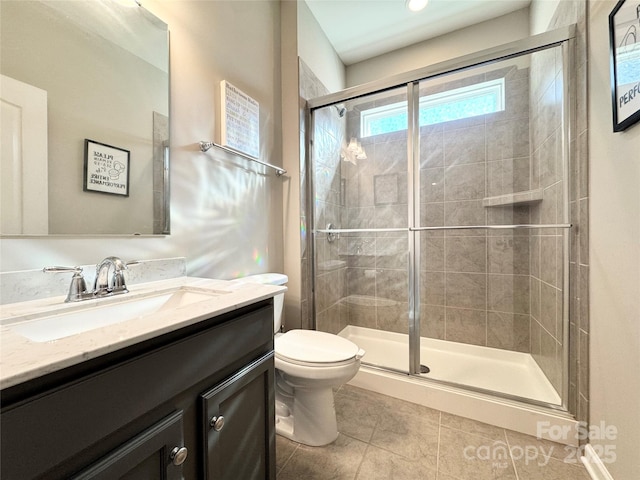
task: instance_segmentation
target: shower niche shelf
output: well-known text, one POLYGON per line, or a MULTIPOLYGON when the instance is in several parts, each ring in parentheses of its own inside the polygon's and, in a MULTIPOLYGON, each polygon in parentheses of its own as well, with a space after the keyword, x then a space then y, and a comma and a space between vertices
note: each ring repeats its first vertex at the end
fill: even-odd
POLYGON ((531 190, 489 197, 485 197, 483 200, 483 207, 498 207, 520 205, 526 205, 535 204, 541 202, 543 198, 543 193, 542 189, 534 189, 536 190, 531 190))

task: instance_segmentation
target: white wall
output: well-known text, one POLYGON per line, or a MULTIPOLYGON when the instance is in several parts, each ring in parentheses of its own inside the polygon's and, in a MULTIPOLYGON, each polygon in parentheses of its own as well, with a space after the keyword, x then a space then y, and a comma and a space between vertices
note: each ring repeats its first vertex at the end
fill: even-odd
POLYGON ((518 11, 413 45, 354 64, 347 66, 346 81, 347 87, 358 85, 399 73, 409 71, 506 43, 527 37, 529 33, 529 9, 523 9, 518 11))
POLYGON ((621 480, 637 478, 640 471, 640 325, 640 123, 621 133, 612 133, 612 109, 610 93, 609 60, 608 15, 616 4, 615 0, 599 0, 589 2, 589 92, 590 220, 590 250, 590 421, 591 425, 599 425, 601 421, 618 429, 617 440, 591 439, 597 451, 607 445, 614 445, 617 461, 605 465, 613 477, 621 480))
POLYGON ((551 20, 558 7, 558 3, 563 0, 532 0, 530 7, 530 31, 532 35, 538 34, 547 31, 551 20))
POLYGON ((297 26, 298 36, 298 55, 312 70, 330 92, 335 92, 345 88, 345 67, 304 0, 298 3, 298 21, 297 26))
POLYGON ((283 235, 285 256, 283 261, 284 273, 289 276, 288 291, 284 299, 284 318, 287 328, 301 328, 302 277, 301 264, 302 250, 300 236, 301 214, 300 189, 301 185, 300 158, 301 144, 300 121, 300 108, 298 62, 298 12, 299 2, 285 1, 281 3, 281 32, 282 100, 283 165, 288 171, 287 179, 283 184, 283 235))
POLYGON ((5 271, 39 268, 52 264, 73 265, 94 263, 111 254, 126 259, 148 259, 187 256, 188 274, 218 278, 229 278, 244 274, 282 270, 282 178, 276 178, 273 172, 248 161, 224 155, 213 150, 205 154, 199 151, 197 141, 215 139, 216 117, 219 110, 219 81, 228 80, 260 102, 261 157, 271 164, 281 164, 280 43, 280 5, 278 1, 181 1, 147 0, 143 5, 169 24, 171 38, 171 199, 172 235, 158 238, 120 237, 58 237, 3 239, 0 245, 0 270, 5 271))
POLYGON ((283 219, 284 241, 284 273, 289 276, 288 292, 285 298, 285 319, 287 328, 301 328, 303 319, 302 304, 305 297, 305 273, 301 265, 302 250, 301 233, 304 229, 301 225, 301 218, 304 214, 301 207, 301 180, 305 177, 300 167, 305 164, 300 160, 304 155, 304 133, 301 129, 301 113, 304 105, 300 105, 298 58, 302 59, 332 92, 343 89, 345 85, 345 68, 304 1, 282 1, 281 6, 282 129, 283 141, 283 165, 289 172, 283 184, 283 219))

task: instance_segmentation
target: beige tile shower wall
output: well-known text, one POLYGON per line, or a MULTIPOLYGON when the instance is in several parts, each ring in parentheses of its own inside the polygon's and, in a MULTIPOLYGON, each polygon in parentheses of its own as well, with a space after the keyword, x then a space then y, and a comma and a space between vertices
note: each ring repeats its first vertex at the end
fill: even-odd
MULTIPOLYGON (((566 25, 577 24, 574 55, 575 76, 568 81, 574 82, 575 104, 570 107, 575 119, 570 146, 572 151, 567 174, 569 178, 569 221, 573 226, 570 231, 569 306, 569 394, 566 400, 568 409, 581 421, 588 421, 589 377, 588 343, 589 338, 588 285, 589 280, 588 235, 588 152, 587 97, 586 14, 587 2, 583 0, 571 1, 559 1, 546 30, 552 30, 566 25)), ((561 328, 559 307, 556 299, 557 310, 553 314, 552 305, 560 284, 551 282, 554 265, 558 270, 562 267, 559 252, 560 245, 547 238, 541 243, 542 238, 538 235, 532 243, 532 315, 537 320, 532 322, 532 352, 542 367, 554 380, 554 385, 558 385, 563 363, 559 354, 561 328), (555 359, 551 351, 555 345, 556 350, 555 359), (559 254, 554 258, 551 253, 555 250, 559 254), (556 336, 551 334, 555 324, 556 336), (541 311, 543 304, 546 312, 541 311)), ((532 180, 544 186, 550 186, 561 175, 560 164, 552 161, 554 155, 559 158, 560 139, 548 125, 543 124, 532 129, 539 135, 532 143, 533 158, 532 167, 532 180)), ((558 81, 548 77, 545 85, 542 64, 538 73, 532 72, 532 82, 539 96, 547 92, 547 99, 552 100, 551 82, 555 81, 555 97, 561 86, 558 81)), ((549 190, 549 195, 532 220, 553 217, 552 206, 560 204, 550 198, 560 190, 549 190)), ((534 0, 531 6, 533 25, 540 24, 537 13, 544 2, 534 0)), ((538 107, 546 116, 539 117, 541 123, 553 120, 553 109, 538 107)), ((547 68, 553 63, 550 57, 545 60, 547 68)), ((561 221, 561 210, 556 210, 556 218, 561 221)), ((540 33, 538 27, 534 33, 540 33)))
MULTIPOLYGON (((356 229, 407 228, 407 153, 406 131, 383 135, 360 138, 360 112, 369 108, 405 100, 404 89, 398 89, 396 94, 370 97, 367 101, 349 105, 347 116, 347 138, 357 138, 365 149, 367 158, 356 160, 357 165, 342 161, 345 207, 343 211, 343 227, 356 229)), ((343 236, 342 258, 348 263, 345 304, 349 324, 358 326, 403 333, 408 332, 408 240, 406 232, 383 232, 379 233, 351 233, 343 236)))
MULTIPOLYGON (((529 190, 529 162, 528 69, 514 67, 501 69, 465 79, 464 84, 456 83, 446 87, 455 88, 468 84, 505 77, 506 105, 503 112, 421 129, 421 169, 422 183, 428 191, 423 193, 421 209, 424 225, 439 226, 528 223, 528 207, 482 207, 482 198, 529 190)), ((422 275, 423 321, 422 329, 429 337, 525 352, 529 352, 529 289, 528 234, 520 232, 482 230, 450 231, 423 235, 422 275)))
MULTIPOLYGON (((421 179, 420 206, 423 225, 484 225, 488 223, 529 223, 528 207, 484 208, 482 198, 530 189, 528 82, 528 69, 504 68, 422 91, 427 94, 501 77, 506 78, 506 110, 500 113, 421 128, 421 179)), ((527 233, 489 233, 479 230, 423 233, 421 239, 421 336, 528 352, 530 347, 529 326, 529 241, 527 233)), ((376 235, 351 235, 348 240, 347 304, 350 324, 404 333, 408 330, 407 309, 408 305, 407 234, 384 233, 376 235)), ((346 174, 347 224, 349 228, 378 228, 407 226, 406 131, 360 139, 369 156, 346 174)), ((348 135, 358 137, 360 110, 384 104, 378 97, 369 104, 360 104, 349 112, 348 135)), ((397 95, 385 100, 391 103, 401 100, 397 95)))
POLYGON ((571 158, 568 172, 570 183, 569 193, 570 207, 570 222, 573 226, 570 232, 570 256, 569 361, 569 395, 567 401, 569 411, 577 416, 577 420, 585 422, 589 420, 589 294, 589 234, 588 145, 587 100, 587 63, 586 0, 560 1, 548 29, 553 29, 565 25, 576 24, 575 55, 575 106, 575 129, 571 145, 573 153, 571 158))
MULTIPOLYGON (((315 189, 313 203, 308 197, 303 177, 301 188, 304 193, 301 197, 303 213, 314 207, 316 226, 323 228, 330 223, 336 228, 340 228, 342 224, 343 199, 342 194, 340 148, 344 140, 345 119, 340 117, 336 109, 331 106, 317 111, 314 116, 313 146, 314 144, 313 179, 315 189)), ((331 243, 325 235, 318 235, 315 247, 316 298, 315 296, 316 326, 318 330, 336 333, 346 326, 344 301, 346 274, 346 264, 340 260, 341 245, 346 241, 338 236, 331 243)), ((310 299, 311 250, 312 232, 313 226, 304 215, 301 220, 306 229, 307 234, 301 236, 302 248, 302 273, 306 287, 302 289, 305 295, 302 302, 303 322, 309 329, 311 325, 310 299)), ((308 128, 304 116, 304 103, 306 99, 318 97, 329 92, 303 61, 299 59, 300 71, 301 121, 303 133, 308 128)), ((305 152, 301 152, 300 159, 305 159, 305 152)), ((303 164, 300 171, 304 171, 303 164)))
POLYGON ((309 183, 307 167, 310 153, 306 150, 307 146, 306 136, 309 128, 306 116, 306 100, 328 93, 328 91, 308 66, 299 57, 298 62, 299 101, 299 114, 300 136, 299 143, 300 153, 299 157, 300 161, 300 210, 301 214, 300 223, 301 299, 300 305, 301 315, 301 328, 312 328, 312 314, 311 310, 312 300, 311 286, 312 282, 311 274, 312 270, 311 266, 312 238, 310 231, 311 227, 308 214, 313 206, 309 198, 309 183))
MULTIPOLYGON (((531 71, 530 108, 532 121, 531 136, 531 149, 532 153, 531 172, 532 188, 542 190, 542 202, 531 207, 531 221, 535 224, 549 224, 562 223, 564 205, 563 188, 562 115, 564 97, 563 88, 563 62, 561 49, 555 48, 532 54, 531 71)), ((563 238, 560 229, 532 230, 531 239, 531 353, 558 392, 562 392, 563 336, 563 312, 562 308, 563 294, 562 262, 563 238)))
MULTIPOLYGON (((408 333, 408 240, 406 232, 383 232, 372 234, 349 234, 345 259, 349 266, 347 278, 347 304, 350 324, 400 333, 408 333)), ((374 136, 360 139, 367 155, 367 159, 357 161, 357 167, 345 162, 346 196, 346 218, 349 228, 375 229, 390 228, 402 228, 408 226, 407 185, 407 148, 406 131, 374 136)), ((349 112, 349 136, 359 138, 359 122, 360 110, 383 104, 379 99, 367 104, 363 104, 349 112)), ((392 103, 404 100, 404 95, 389 97, 383 101, 392 103)))

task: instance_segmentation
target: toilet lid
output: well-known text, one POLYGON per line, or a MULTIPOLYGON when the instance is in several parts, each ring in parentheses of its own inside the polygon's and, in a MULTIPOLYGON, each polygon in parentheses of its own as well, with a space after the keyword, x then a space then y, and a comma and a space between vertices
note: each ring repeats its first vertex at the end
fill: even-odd
POLYGON ((287 358, 297 362, 314 363, 331 363, 342 362, 354 358, 359 351, 359 347, 352 342, 344 338, 335 335, 317 331, 296 329, 275 338, 275 351, 277 356, 287 358))

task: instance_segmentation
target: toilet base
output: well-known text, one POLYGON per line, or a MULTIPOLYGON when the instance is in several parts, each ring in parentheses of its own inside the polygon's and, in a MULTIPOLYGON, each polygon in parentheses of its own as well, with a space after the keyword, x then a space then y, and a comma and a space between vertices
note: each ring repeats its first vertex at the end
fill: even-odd
POLYGON ((338 435, 337 424, 334 404, 333 391, 332 387, 308 389, 296 388, 293 397, 276 391, 276 433, 296 442, 311 446, 323 446, 335 441, 338 435))

